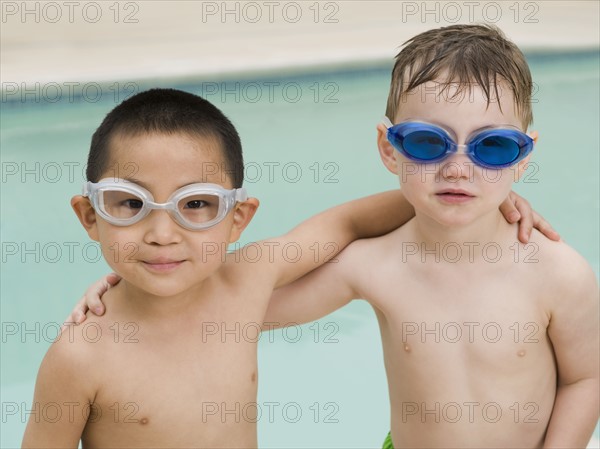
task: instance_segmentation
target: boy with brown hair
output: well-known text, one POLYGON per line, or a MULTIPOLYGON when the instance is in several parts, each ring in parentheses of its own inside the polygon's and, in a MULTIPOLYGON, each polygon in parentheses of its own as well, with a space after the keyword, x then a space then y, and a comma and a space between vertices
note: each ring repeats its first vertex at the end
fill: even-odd
POLYGON ((458 25, 428 31, 411 39, 396 58, 384 124, 378 126, 378 147, 385 166, 398 178, 406 199, 415 207, 415 217, 404 226, 382 237, 354 242, 339 255, 337 264, 328 264, 274 293, 266 318, 307 322, 332 312, 354 298, 364 298, 373 306, 380 325, 391 404, 391 432, 384 445, 399 448, 556 448, 586 447, 596 424, 599 407, 598 289, 594 273, 586 261, 564 242, 553 242, 534 231, 527 246, 515 241, 515 228, 502 219, 498 206, 525 170, 538 133, 526 131, 532 120, 531 104, 532 80, 523 53, 494 26, 458 25))

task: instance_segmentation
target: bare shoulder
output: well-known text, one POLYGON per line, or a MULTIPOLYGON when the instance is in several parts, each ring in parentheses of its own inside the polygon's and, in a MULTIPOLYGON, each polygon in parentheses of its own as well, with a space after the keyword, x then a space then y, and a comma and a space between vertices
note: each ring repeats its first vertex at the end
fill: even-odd
POLYGON ((342 274, 342 272, 354 275, 358 275, 362 272, 370 270, 373 265, 377 265, 381 258, 386 256, 385 253, 387 247, 386 240, 386 236, 380 236, 380 237, 356 240, 350 244, 331 260, 328 264, 334 264, 342 274))
POLYGON ((563 241, 556 242, 550 240, 545 237, 538 231, 534 229, 529 244, 534 246, 537 252, 535 260, 540 262, 541 265, 548 274, 555 273, 560 273, 560 278, 566 280, 571 280, 580 279, 591 276, 594 277, 593 271, 590 265, 585 258, 569 245, 563 241))
POLYGON ((378 262, 378 258, 389 257, 393 247, 402 238, 401 227, 387 234, 378 237, 356 240, 346 247, 338 257, 344 257, 351 260, 354 263, 365 265, 371 265, 378 262), (364 259, 367 257, 371 259, 364 259))
POLYGON ((68 373, 69 370, 89 369, 95 360, 99 359, 99 352, 101 352, 101 341, 107 338, 108 320, 104 317, 99 317, 88 312, 87 318, 85 322, 79 325, 71 324, 65 324, 59 334, 49 348, 44 361, 61 367, 60 372, 68 373))
POLYGON ((223 298, 227 298, 229 303, 239 311, 244 310, 251 310, 258 315, 250 318, 256 320, 261 319, 267 308, 275 287, 275 272, 269 262, 273 261, 272 252, 276 249, 260 242, 253 242, 224 255, 223 263, 216 272, 212 275, 211 284, 214 293, 223 298))
POLYGON ((269 291, 269 297, 273 287, 273 280, 269 268, 269 262, 274 259, 273 253, 276 249, 261 241, 248 244, 226 254, 223 264, 216 274, 221 288, 232 291, 241 290, 245 290, 251 286, 255 290, 263 287, 264 291, 269 291))
POLYGON ((87 421, 90 406, 94 401, 98 388, 96 373, 92 348, 80 332, 83 326, 66 325, 49 348, 41 364, 36 381, 32 410, 42 410, 41 416, 35 413, 31 414, 23 439, 23 447, 76 447, 87 421), (43 411, 51 404, 53 412, 52 419, 47 419, 43 411))
POLYGON ((122 346, 123 341, 127 342, 128 337, 133 339, 135 330, 131 330, 132 326, 139 328, 139 318, 132 317, 130 313, 124 311, 123 305, 127 303, 123 298, 121 293, 123 282, 107 291, 102 298, 106 308, 104 315, 98 316, 88 311, 86 319, 83 323, 77 325, 72 323, 65 324, 60 334, 53 343, 48 352, 49 356, 62 360, 66 366, 76 369, 86 369, 86 380, 91 380, 98 369, 102 369, 107 366, 107 362, 117 355, 122 346))
POLYGON ((593 269, 581 254, 563 241, 555 242, 544 237, 535 229, 531 237, 529 245, 534 247, 536 251, 535 258, 535 270, 539 278, 549 290, 553 292, 553 297, 560 300, 574 300, 582 296, 597 295, 597 281, 593 269))
POLYGON ((97 317, 90 312, 88 312, 85 324, 78 325, 71 323, 65 323, 62 329, 53 342, 48 350, 47 357, 59 359, 65 363, 77 358, 84 357, 89 350, 87 342, 84 336, 83 329, 98 326, 94 323, 97 317))
POLYGON ((65 325, 59 334, 50 346, 40 366, 36 386, 36 397, 38 401, 43 402, 59 397, 67 399, 92 401, 96 392, 95 369, 99 360, 97 346, 91 344, 91 338, 95 339, 96 329, 90 332, 94 318, 89 318, 83 325, 65 325))
MULTIPOLYGON (((592 268, 580 254, 564 242, 551 242, 536 232, 531 240, 539 247, 538 257, 540 270, 537 283, 542 293, 549 320, 548 335, 551 341, 558 366, 559 382, 566 385, 588 378, 598 380, 598 339, 600 308, 597 280, 592 268)), ((529 278, 536 276, 535 270, 528 273, 529 278)))
POLYGON ((337 277, 345 279, 357 296, 370 302, 372 295, 373 285, 380 283, 381 278, 391 265, 400 258, 394 255, 394 249, 399 241, 398 229, 388 234, 373 238, 356 240, 349 245, 328 264, 334 268, 337 277))

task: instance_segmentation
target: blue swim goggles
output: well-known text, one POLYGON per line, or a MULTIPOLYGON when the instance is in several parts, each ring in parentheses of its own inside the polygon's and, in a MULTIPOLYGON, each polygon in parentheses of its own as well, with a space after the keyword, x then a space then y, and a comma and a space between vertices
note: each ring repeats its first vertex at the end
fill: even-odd
POLYGON ((387 128, 387 138, 391 145, 408 159, 420 163, 432 163, 441 161, 461 149, 477 165, 491 169, 500 169, 512 166, 522 160, 533 150, 534 140, 526 134, 514 128, 506 127, 493 127, 480 129, 468 137, 464 146, 456 143, 445 129, 429 123, 417 121, 406 121, 395 125, 385 116, 383 122, 387 128))

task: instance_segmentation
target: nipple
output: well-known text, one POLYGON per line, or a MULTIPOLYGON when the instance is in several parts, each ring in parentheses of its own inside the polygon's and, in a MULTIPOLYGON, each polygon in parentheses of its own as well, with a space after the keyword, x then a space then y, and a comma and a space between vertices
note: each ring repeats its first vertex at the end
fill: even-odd
POLYGON ((517 355, 520 357, 524 357, 526 355, 526 351, 525 350, 522 350, 518 351, 517 355))
POLYGON ((411 352, 411 347, 407 344, 404 345, 404 350, 407 352, 411 352))
POLYGON ((139 422, 140 422, 141 425, 145 425, 148 424, 149 421, 148 418, 144 417, 145 418, 141 418, 139 422))

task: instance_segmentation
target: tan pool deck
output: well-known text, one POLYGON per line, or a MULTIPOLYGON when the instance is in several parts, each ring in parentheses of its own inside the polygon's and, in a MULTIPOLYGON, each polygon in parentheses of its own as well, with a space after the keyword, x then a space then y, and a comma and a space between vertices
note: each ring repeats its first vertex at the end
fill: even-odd
POLYGON ((354 66, 375 61, 391 60, 402 42, 421 31, 454 23, 493 22, 524 50, 573 49, 598 49, 600 45, 600 2, 596 0, 584 1, 298 1, 229 2, 215 1, 85 1, 27 2, 2 0, 2 13, 0 55, 0 75, 3 87, 39 83, 99 82, 188 77, 270 71, 308 70, 324 66, 354 66))

